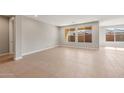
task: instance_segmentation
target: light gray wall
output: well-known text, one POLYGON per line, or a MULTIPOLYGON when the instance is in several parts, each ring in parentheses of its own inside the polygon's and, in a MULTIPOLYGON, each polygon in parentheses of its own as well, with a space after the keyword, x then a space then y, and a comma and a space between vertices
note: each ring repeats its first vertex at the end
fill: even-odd
POLYGON ((20 59, 22 56, 22 42, 21 44, 22 40, 21 41, 22 37, 21 23, 21 18, 22 20, 21 16, 17 15, 15 18, 15 59, 20 59))
POLYGON ((57 44, 58 46, 58 28, 55 26, 51 25, 41 22, 37 21, 33 19, 32 19, 22 16, 22 22, 21 26, 23 27, 21 27, 22 33, 22 54, 26 54, 31 52, 44 49, 56 46, 57 44))
POLYGON ((9 52, 9 18, 1 16, 0 17, 0 53, 4 53, 9 52))
POLYGON ((99 48, 99 23, 97 22, 92 22, 90 23, 82 24, 70 26, 62 27, 59 28, 59 38, 60 36, 59 40, 59 44, 62 45, 70 46, 80 48, 99 48), (64 39, 64 29, 68 27, 75 27, 83 25, 81 26, 85 25, 90 26, 95 26, 96 28, 96 30, 92 32, 92 43, 80 43, 70 42, 66 42, 64 39))

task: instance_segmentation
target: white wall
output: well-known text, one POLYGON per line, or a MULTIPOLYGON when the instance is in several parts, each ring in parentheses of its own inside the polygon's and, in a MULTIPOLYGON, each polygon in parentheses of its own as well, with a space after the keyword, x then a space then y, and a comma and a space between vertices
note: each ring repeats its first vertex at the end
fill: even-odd
POLYGON ((0 53, 10 52, 9 51, 9 18, 1 16, 0 17, 0 53))
POLYGON ((109 26, 119 25, 123 25, 124 23, 124 17, 120 17, 122 18, 109 19, 111 20, 107 19, 109 20, 100 21, 100 27, 109 26))
POLYGON ((64 39, 64 28, 69 27, 74 27, 72 26, 60 27, 59 30, 59 38, 60 36, 59 40, 59 44, 62 45, 75 47, 82 48, 99 48, 99 23, 97 22, 93 22, 84 24, 77 25, 73 25, 76 27, 82 25, 93 26, 97 29, 94 31, 93 30, 92 37, 92 43, 80 43, 70 42, 66 42, 64 39))
POLYGON ((23 16, 21 21, 22 21, 21 27, 22 33, 22 53, 23 55, 36 51, 52 47, 56 47, 54 46, 58 45, 58 28, 55 26, 51 25, 41 22, 37 21, 33 19, 28 18, 23 16))

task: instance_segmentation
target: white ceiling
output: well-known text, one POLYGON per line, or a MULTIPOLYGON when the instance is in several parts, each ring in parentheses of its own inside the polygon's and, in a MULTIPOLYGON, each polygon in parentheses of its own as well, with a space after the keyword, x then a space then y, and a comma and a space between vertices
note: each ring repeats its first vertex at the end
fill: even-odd
POLYGON ((43 22, 57 26, 63 26, 75 24, 88 22, 97 21, 101 21, 113 19, 117 18, 124 17, 124 16, 118 15, 40 15, 36 16, 32 15, 28 15, 30 16, 26 16, 40 21, 44 21, 43 22))

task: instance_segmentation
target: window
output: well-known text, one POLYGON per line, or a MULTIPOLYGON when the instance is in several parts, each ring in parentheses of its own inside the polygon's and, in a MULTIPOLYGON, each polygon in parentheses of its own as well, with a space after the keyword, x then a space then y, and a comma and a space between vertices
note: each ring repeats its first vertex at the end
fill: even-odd
POLYGON ((75 42, 75 28, 69 28, 65 29, 65 40, 69 42, 75 42))
POLYGON ((78 30, 78 42, 87 42, 91 43, 92 41, 92 27, 90 26, 85 26, 83 27, 79 27, 78 30))
POLYGON ((124 32, 115 32, 115 40, 118 41, 124 41, 124 32))
POLYGON ((110 31, 111 32, 107 32, 106 35, 106 41, 114 41, 114 32, 110 31))
POLYGON ((83 31, 78 31, 78 42, 85 42, 85 32, 83 31))
POLYGON ((77 28, 77 31, 76 28, 74 28, 72 27, 72 28, 67 28, 65 29, 65 41, 67 41, 67 42, 76 42, 77 41, 77 42, 82 42, 83 43, 83 42, 91 43, 92 42, 92 26, 81 26, 81 27, 77 28), (78 39, 76 40, 76 39, 78 39), (76 38, 77 37, 77 38, 76 38))
POLYGON ((85 42, 92 42, 92 32, 90 31, 86 31, 85 34, 85 42))
POLYGON ((75 42, 75 32, 71 31, 70 32, 68 36, 68 41, 71 42, 75 42))
POLYGON ((65 29, 65 39, 67 42, 68 36, 70 29, 65 29))
POLYGON ((112 29, 108 29, 112 31, 108 31, 106 34, 106 41, 117 42, 124 42, 124 29, 122 30, 121 30, 118 28, 110 28, 112 29))

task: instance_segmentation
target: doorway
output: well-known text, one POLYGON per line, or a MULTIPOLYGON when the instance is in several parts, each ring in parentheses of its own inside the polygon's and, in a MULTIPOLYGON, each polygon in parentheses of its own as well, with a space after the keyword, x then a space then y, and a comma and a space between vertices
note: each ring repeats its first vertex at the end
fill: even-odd
POLYGON ((0 63, 2 63, 9 62, 14 60, 15 49, 14 46, 15 42, 14 35, 15 37, 14 33, 15 29, 15 25, 14 16, 0 16, 0 63))

